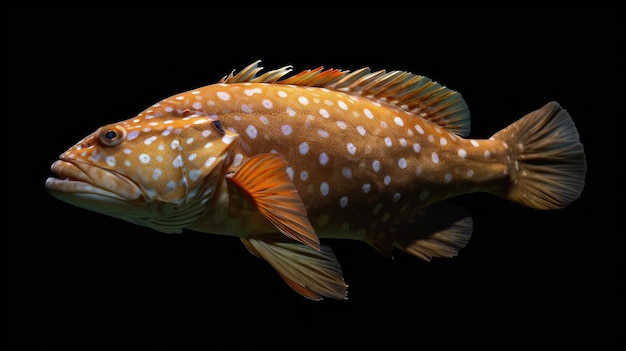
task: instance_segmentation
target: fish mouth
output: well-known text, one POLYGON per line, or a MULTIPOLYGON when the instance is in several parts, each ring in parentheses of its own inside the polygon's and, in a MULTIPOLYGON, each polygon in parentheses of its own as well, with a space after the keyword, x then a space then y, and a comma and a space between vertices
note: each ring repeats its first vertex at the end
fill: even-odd
POLYGON ((119 200, 123 201, 136 200, 140 198, 144 195, 140 187, 134 182, 128 178, 116 172, 108 170, 89 164, 72 160, 63 160, 61 159, 54 162, 51 166, 51 171, 55 176, 48 178, 45 183, 46 189, 53 195, 67 201, 67 197, 81 196, 81 197, 106 198, 113 200, 119 200))

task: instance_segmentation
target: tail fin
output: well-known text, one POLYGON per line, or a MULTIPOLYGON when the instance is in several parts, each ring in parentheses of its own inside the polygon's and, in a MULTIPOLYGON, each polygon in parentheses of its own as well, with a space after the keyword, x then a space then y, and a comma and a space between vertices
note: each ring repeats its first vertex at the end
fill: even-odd
POLYGON ((563 208, 578 198, 582 192, 584 186, 586 173, 586 161, 583 146, 580 141, 578 132, 570 115, 555 102, 549 102, 540 109, 530 113, 514 123, 493 135, 493 139, 504 141, 509 145, 516 169, 511 170, 511 184, 501 196, 513 201, 533 208, 545 210, 563 208))

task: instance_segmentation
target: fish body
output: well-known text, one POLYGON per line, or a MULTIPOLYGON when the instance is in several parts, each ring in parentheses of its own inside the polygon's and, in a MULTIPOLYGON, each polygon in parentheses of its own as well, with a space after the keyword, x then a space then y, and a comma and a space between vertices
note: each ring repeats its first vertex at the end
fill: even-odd
POLYGON ((319 68, 285 78, 292 68, 285 67, 259 75, 258 60, 236 75, 232 73, 219 82, 168 97, 129 119, 103 126, 63 153, 50 169, 57 175, 46 180, 47 191, 63 201, 167 233, 180 233, 183 229, 239 237, 251 253, 267 261, 293 290, 310 299, 347 299, 347 289, 340 267, 331 249, 319 239, 338 238, 363 241, 390 258, 396 248, 423 259, 454 256, 468 243, 472 230, 472 216, 465 210, 444 200, 472 192, 486 192, 537 209, 559 209, 581 196, 586 172, 584 149, 570 115, 553 101, 486 139, 469 138, 470 120, 468 108, 460 94, 427 78, 407 72, 358 70, 353 72, 319 68))

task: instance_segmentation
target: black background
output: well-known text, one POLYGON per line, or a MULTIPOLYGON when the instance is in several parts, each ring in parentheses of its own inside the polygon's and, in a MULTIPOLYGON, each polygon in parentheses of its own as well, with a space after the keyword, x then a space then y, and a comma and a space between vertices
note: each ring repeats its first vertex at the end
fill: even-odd
POLYGON ((618 278, 617 202, 621 193, 617 176, 623 148, 617 148, 617 131, 623 115, 617 89, 618 44, 623 40, 617 31, 617 14, 612 10, 524 11, 412 11, 392 7, 363 12, 316 7, 299 11, 267 10, 124 12, 11 12, 9 84, 8 116, 5 175, 11 195, 4 198, 9 208, 10 329, 14 342, 115 342, 152 343, 197 341, 209 344, 283 342, 296 346, 312 343, 350 342, 431 344, 494 342, 602 342, 616 340, 618 328, 618 278), (308 301, 289 289, 268 264, 250 255, 237 238, 186 232, 182 235, 167 235, 65 204, 48 195, 43 186, 51 164, 60 153, 103 124, 130 118, 151 104, 173 94, 216 82, 234 69, 239 70, 259 58, 268 70, 292 64, 296 71, 323 66, 327 68, 405 70, 424 75, 462 93, 472 112, 472 137, 485 137, 553 99, 569 111, 580 131, 589 165, 586 187, 580 199, 561 211, 535 211, 486 194, 463 195, 454 201, 470 208, 475 220, 473 237, 457 258, 424 262, 397 251, 394 261, 386 259, 362 242, 328 240, 342 265, 349 288, 349 301, 308 301))

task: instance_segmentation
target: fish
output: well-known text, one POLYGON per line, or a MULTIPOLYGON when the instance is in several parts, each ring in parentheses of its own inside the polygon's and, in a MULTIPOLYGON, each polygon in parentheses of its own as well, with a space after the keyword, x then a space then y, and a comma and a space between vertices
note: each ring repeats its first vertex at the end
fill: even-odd
POLYGON ((585 151, 571 115, 555 101, 551 101, 484 139, 470 137, 470 115, 467 103, 458 92, 424 76, 401 70, 371 70, 368 66, 354 71, 320 67, 293 74, 291 65, 264 72, 259 59, 238 72, 234 70, 216 82, 162 99, 130 118, 102 126, 66 150, 52 164, 44 186, 51 196, 72 205, 166 233, 194 232, 238 237, 249 252, 269 264, 292 290, 309 300, 348 300, 348 290, 339 261, 325 239, 344 239, 364 242, 390 259, 398 250, 426 261, 455 257, 468 244, 473 230, 472 212, 449 199, 481 191, 538 210, 560 210, 578 199, 583 191, 587 169, 585 151))

